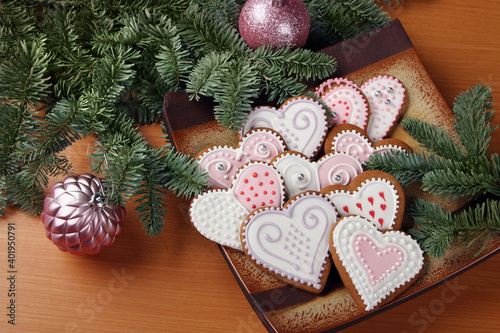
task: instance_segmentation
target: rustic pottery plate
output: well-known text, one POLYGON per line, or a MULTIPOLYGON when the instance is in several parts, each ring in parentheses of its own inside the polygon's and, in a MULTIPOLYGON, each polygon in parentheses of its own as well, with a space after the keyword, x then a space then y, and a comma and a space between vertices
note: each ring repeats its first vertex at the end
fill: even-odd
MULTIPOLYGON (((289 286, 257 268, 243 253, 230 248, 219 246, 222 254, 247 299, 266 328, 271 332, 315 332, 340 330, 400 304, 445 282, 500 251, 500 236, 491 237, 486 248, 479 257, 474 257, 482 242, 468 248, 461 244, 454 244, 440 259, 432 259, 426 256, 422 274, 409 288, 390 303, 379 309, 369 312, 359 310, 335 271, 331 272, 323 293, 316 295, 289 286)), ((335 75, 346 77, 359 85, 378 75, 391 75, 398 78, 406 87, 409 100, 407 109, 403 117, 415 117, 442 127, 453 134, 453 114, 429 76, 399 21, 395 20, 382 27, 320 51, 335 56, 338 62, 338 69, 335 75)), ((217 124, 213 115, 213 106, 211 100, 190 101, 188 95, 183 92, 165 94, 163 117, 171 142, 179 151, 194 157, 201 150, 214 145, 228 145, 237 146, 238 138, 237 134, 217 124)), ((404 190, 409 202, 417 198, 438 202, 451 211, 459 209, 465 204, 465 200, 443 201, 419 190, 417 184, 404 190)), ((421 149, 399 125, 390 136, 406 141, 415 150, 421 149)), ((403 230, 411 229, 411 221, 405 216, 403 230)), ((321 82, 310 82, 312 88, 321 82)))

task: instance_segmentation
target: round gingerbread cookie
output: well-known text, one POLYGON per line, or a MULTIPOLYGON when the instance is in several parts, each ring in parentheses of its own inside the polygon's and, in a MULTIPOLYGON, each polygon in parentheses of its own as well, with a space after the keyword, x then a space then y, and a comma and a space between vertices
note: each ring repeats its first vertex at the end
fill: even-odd
POLYGON ((374 142, 376 142, 388 136, 396 124, 406 108, 408 100, 405 87, 398 79, 393 76, 381 75, 371 79, 362 85, 361 89, 368 99, 370 107, 370 118, 366 130, 370 139, 374 142))
POLYGON ((355 215, 349 215, 339 219, 330 234, 329 247, 334 264, 346 288, 350 293, 358 307, 363 311, 370 311, 386 304, 410 286, 418 277, 423 266, 424 258, 423 253, 416 241, 402 231, 388 231, 382 232, 376 229, 371 222, 362 217, 355 215))
POLYGON ((307 191, 291 198, 282 209, 274 207, 267 207, 256 210, 247 216, 241 226, 241 245, 247 257, 259 267, 279 279, 295 287, 317 294, 323 290, 332 265, 330 260, 328 243, 330 231, 337 219, 337 214, 335 208, 326 196, 314 191, 307 191))
POLYGON ((210 185, 214 187, 225 188, 230 188, 234 176, 239 168, 246 163, 250 161, 261 161, 268 162, 278 154, 286 150, 286 145, 281 135, 273 130, 265 128, 255 128, 246 133, 240 140, 238 147, 234 148, 223 146, 214 146, 201 151, 196 157, 199 163, 200 169, 207 172, 210 185))
POLYGON ((318 155, 322 147, 328 128, 327 113, 323 106, 312 98, 308 96, 297 96, 289 99, 278 109, 270 106, 260 106, 253 109, 250 113, 247 120, 243 126, 242 133, 245 133, 254 128, 261 127, 271 128, 279 133, 285 141, 288 150, 298 151, 311 158, 318 155))

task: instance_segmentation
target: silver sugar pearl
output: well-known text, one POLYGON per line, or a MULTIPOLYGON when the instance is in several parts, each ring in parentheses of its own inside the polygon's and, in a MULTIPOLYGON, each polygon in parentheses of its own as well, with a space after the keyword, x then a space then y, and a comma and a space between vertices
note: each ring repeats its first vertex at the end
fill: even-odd
POLYGON ((341 175, 337 174, 334 175, 334 180, 337 181, 341 181, 342 179, 341 175))
POLYGON ((382 92, 380 90, 377 90, 377 92, 376 90, 374 94, 376 94, 374 95, 378 97, 382 95, 382 92))
POLYGON ((390 104, 391 103, 390 99, 385 99, 384 103, 386 104, 390 104))
POLYGON ((336 112, 332 112, 332 118, 336 118, 337 116, 336 112))
POLYGON ((304 180, 305 176, 303 173, 299 173, 297 176, 297 179, 300 181, 304 180))
POLYGON ((221 171, 225 170, 225 167, 223 163, 218 163, 216 166, 217 170, 221 171))
POLYGON ((391 87, 387 87, 386 91, 389 93, 392 93, 393 92, 393 88, 391 87))
POLYGON ((364 160, 361 164, 363 169, 366 169, 367 165, 367 162, 365 161, 364 160))
POLYGON ((268 149, 266 145, 261 144, 259 147, 259 150, 263 152, 266 152, 268 149))

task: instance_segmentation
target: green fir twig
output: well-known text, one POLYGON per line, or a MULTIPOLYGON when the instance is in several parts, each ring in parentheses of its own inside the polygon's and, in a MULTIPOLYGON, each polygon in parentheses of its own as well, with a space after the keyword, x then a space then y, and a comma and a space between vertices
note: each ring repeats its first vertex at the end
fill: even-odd
MULTIPOLYGON (((457 96, 453 109, 456 119, 454 128, 459 138, 458 143, 446 132, 440 128, 417 119, 410 118, 403 120, 402 124, 404 129, 419 142, 425 152, 396 152, 389 154, 371 156, 367 168, 378 169, 391 173, 405 186, 414 182, 421 182, 422 189, 445 199, 455 199, 462 197, 475 198, 486 193, 493 197, 485 202, 457 215, 446 212, 439 206, 418 200, 410 210, 410 214, 415 220, 416 226, 408 232, 416 237, 423 249, 432 256, 440 257, 456 237, 463 241, 467 240, 472 244, 483 234, 487 234, 487 241, 491 234, 498 232, 500 197, 500 156, 496 153, 486 156, 492 132, 498 127, 490 125, 494 117, 493 102, 490 88, 478 85, 457 96)), ((481 248, 478 254, 484 249, 486 245, 481 248)))

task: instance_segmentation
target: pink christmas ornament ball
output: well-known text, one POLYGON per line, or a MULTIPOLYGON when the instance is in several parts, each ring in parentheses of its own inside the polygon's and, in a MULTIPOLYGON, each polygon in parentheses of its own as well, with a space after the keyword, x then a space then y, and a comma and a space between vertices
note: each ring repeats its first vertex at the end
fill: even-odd
POLYGON ((126 211, 124 207, 110 205, 103 199, 100 179, 97 176, 90 174, 68 176, 64 181, 54 184, 44 201, 44 209, 41 216, 46 232, 46 236, 61 250, 77 255, 96 255, 104 248, 111 246, 115 241, 116 236, 121 232, 122 224, 126 211))
POLYGON ((239 19, 239 28, 240 34, 245 41, 253 50, 263 45, 270 45, 276 48, 286 47, 299 48, 303 46, 308 38, 310 26, 310 18, 307 8, 301 0, 248 0, 243 7, 239 19))

